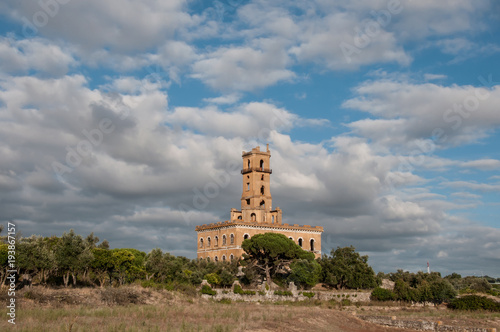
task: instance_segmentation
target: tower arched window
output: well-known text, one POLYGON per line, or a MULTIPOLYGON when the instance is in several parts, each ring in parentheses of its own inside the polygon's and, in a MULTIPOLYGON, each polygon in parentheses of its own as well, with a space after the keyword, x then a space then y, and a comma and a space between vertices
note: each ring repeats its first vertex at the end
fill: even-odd
POLYGON ((265 208, 265 202, 263 199, 260 203, 260 207, 262 208, 265 208))
POLYGON ((230 256, 230 260, 233 261, 234 257, 234 256, 232 253, 230 256))
POLYGON ((303 245, 303 240, 304 239, 300 238, 298 240, 298 244, 301 248, 303 245))
POLYGON ((238 216, 237 220, 238 218, 238 220, 242 220, 242 216, 240 216, 242 215, 238 216))
POLYGON ((314 239, 311 239, 310 242, 310 250, 313 251, 315 250, 314 245, 315 242, 314 239))
POLYGON ((215 262, 218 262, 218 256, 215 256, 214 259, 215 262))
POLYGON ((264 181, 264 175, 261 175, 261 181, 264 181))
POLYGON ((207 247, 210 247, 211 245, 211 239, 209 236, 207 239, 207 247))
POLYGON ((248 239, 249 238, 249 234, 245 234, 244 236, 244 240, 248 239))
POLYGON ((215 236, 214 245, 216 248, 218 245, 218 236, 215 236))
POLYGON ((251 215, 251 221, 256 221, 256 215, 257 214, 253 213, 251 215))
POLYGON ((249 159, 248 162, 248 168, 250 168, 251 164, 249 159))
POLYGON ((272 223, 273 225, 275 221, 275 217, 273 214, 272 216, 272 223))
POLYGON ((223 235, 222 240, 222 244, 223 246, 226 245, 226 235, 223 235))
POLYGON ((260 160, 260 168, 262 172, 264 168, 264 161, 262 160, 260 160))
POLYGON ((226 257, 224 254, 222 257, 222 261, 225 262, 226 261, 226 257))
POLYGON ((204 242, 202 237, 200 240, 200 248, 203 248, 203 242, 204 242))
POLYGON ((230 237, 230 244, 234 244, 234 234, 231 234, 230 237))
POLYGON ((261 190, 261 195, 264 195, 265 189, 264 185, 263 187, 262 185, 260 192, 261 190))

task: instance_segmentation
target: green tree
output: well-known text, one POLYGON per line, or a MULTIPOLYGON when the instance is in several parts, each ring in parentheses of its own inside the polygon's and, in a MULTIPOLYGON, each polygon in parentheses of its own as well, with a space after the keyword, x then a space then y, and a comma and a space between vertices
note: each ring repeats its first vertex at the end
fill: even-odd
POLYGON ((295 284, 304 288, 308 288, 312 287, 318 283, 321 276, 321 268, 320 264, 316 261, 312 261, 304 259, 293 261, 290 266, 291 272, 288 277, 288 281, 293 281, 295 284))
POLYGON ((245 252, 244 257, 245 264, 255 267, 261 271, 261 274, 265 276, 266 280, 270 281, 271 277, 275 275, 277 271, 284 268, 290 264, 294 259, 305 259, 310 261, 314 260, 314 254, 310 252, 305 251, 291 240, 282 234, 274 233, 265 233, 263 234, 257 234, 250 238, 243 241, 242 248, 245 252))
POLYGON ((439 303, 447 302, 455 298, 457 294, 456 290, 453 287, 450 282, 444 279, 440 279, 442 280, 434 281, 430 286, 432 294, 432 302, 436 304, 441 304, 439 303))
POLYGON ((30 280, 37 275, 39 275, 40 282, 45 283, 50 272, 55 271, 56 267, 56 262, 54 252, 49 249, 49 243, 42 237, 33 235, 28 238, 22 238, 17 244, 16 249, 18 264, 22 274, 26 274, 29 275, 30 280))
POLYGON ((161 249, 156 248, 146 255, 145 262, 146 279, 149 280, 153 278, 158 281, 164 282, 166 275, 165 276, 167 262, 161 249))
POLYGON ((331 256, 324 255, 319 262, 322 269, 322 278, 323 282, 331 287, 335 287, 338 289, 348 288, 355 289, 367 289, 377 287, 377 279, 373 270, 368 264, 368 256, 361 256, 356 252, 354 246, 341 248, 339 247, 335 250, 332 249, 331 256))
POLYGON ((128 278, 132 273, 133 267, 133 263, 135 258, 131 251, 127 249, 111 249, 111 258, 113 265, 113 270, 114 274, 120 285, 122 285, 126 282, 128 278))
POLYGON ((111 284, 112 274, 114 266, 114 262, 112 257, 112 253, 109 250, 100 248, 95 248, 91 250, 93 254, 93 259, 91 263, 91 267, 95 277, 99 282, 101 288, 105 286, 106 280, 109 280, 111 284))
POLYGON ((63 273, 63 280, 66 288, 68 285, 70 273, 73 279, 73 285, 76 286, 77 274, 83 271, 89 265, 93 258, 92 253, 80 235, 76 235, 72 229, 71 229, 69 233, 64 233, 59 242, 55 248, 55 258, 58 269, 63 273))

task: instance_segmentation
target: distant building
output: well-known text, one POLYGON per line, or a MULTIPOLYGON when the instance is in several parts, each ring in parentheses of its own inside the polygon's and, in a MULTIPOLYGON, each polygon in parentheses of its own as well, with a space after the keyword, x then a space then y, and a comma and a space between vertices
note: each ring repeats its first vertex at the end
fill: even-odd
POLYGON ((230 220, 215 223, 196 226, 198 241, 197 257, 219 261, 232 260, 241 256, 243 252, 241 245, 244 240, 256 234, 271 232, 284 234, 304 249, 313 252, 317 257, 321 257, 321 235, 323 231, 323 227, 282 223, 282 210, 278 207, 272 209, 272 198, 270 190, 270 177, 272 173, 270 166, 270 159, 271 155, 268 144, 266 151, 260 151, 260 147, 253 148, 250 152, 242 152, 243 168, 241 172, 243 179, 243 187, 241 199, 241 210, 231 209, 230 214, 230 220))

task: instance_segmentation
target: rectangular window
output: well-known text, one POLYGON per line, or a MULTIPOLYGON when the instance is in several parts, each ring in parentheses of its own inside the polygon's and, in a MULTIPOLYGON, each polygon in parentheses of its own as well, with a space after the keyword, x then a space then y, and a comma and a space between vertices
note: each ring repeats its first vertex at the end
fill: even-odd
POLYGON ((247 199, 246 201, 247 205, 250 205, 250 199, 247 199))
POLYGON ((250 183, 247 183, 247 189, 245 190, 249 191, 250 189, 250 183))

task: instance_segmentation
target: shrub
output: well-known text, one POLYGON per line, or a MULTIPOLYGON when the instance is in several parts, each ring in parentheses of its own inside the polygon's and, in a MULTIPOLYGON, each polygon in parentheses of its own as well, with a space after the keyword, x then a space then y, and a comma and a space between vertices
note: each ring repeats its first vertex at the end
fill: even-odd
POLYGON ((306 297, 310 298, 314 297, 315 293, 313 292, 303 292, 302 295, 306 297))
POLYGON ((341 304, 343 306, 350 306, 352 304, 350 300, 348 299, 342 299, 341 304))
POLYGON ((263 295, 267 294, 263 291, 259 291, 259 293, 258 291, 259 295, 263 295))
POLYGON ((493 300, 483 296, 473 295, 464 296, 453 300, 447 306, 452 309, 465 310, 486 310, 491 311, 500 312, 500 303, 496 302, 493 300))
POLYGON ((389 301, 394 300, 396 299, 396 295, 391 291, 380 287, 376 287, 372 292, 370 298, 371 300, 380 301, 389 301))
POLYGON ((224 304, 230 304, 232 303, 231 299, 221 299, 219 302, 219 303, 224 304))
POLYGON ((293 296, 293 295, 291 291, 286 291, 276 290, 275 292, 274 290, 274 295, 287 296, 293 296))
POLYGON ((203 294, 207 294, 212 296, 216 294, 216 291, 212 290, 212 288, 211 287, 207 285, 203 285, 202 290, 201 288, 201 293, 203 294))
POLYGON ((242 289, 241 286, 237 285, 235 285, 233 291, 235 294, 246 295, 255 295, 256 293, 255 291, 245 290, 242 289))

